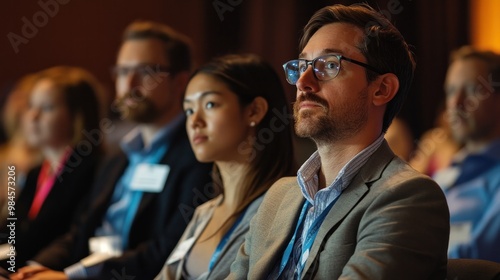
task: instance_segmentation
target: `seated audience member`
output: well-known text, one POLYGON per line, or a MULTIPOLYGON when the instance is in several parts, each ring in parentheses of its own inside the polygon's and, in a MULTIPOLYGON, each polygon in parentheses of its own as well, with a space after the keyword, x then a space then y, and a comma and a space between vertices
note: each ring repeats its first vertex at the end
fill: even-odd
POLYGON ((436 126, 425 132, 419 140, 415 151, 409 161, 410 165, 418 171, 432 177, 436 172, 449 166, 454 155, 457 153, 461 146, 462 145, 453 139, 445 112, 443 111, 438 116, 436 126))
POLYGON ((414 68, 414 58, 400 32, 382 15, 367 5, 360 4, 351 6, 335 5, 320 9, 306 25, 299 47, 300 57, 284 64, 285 75, 288 82, 298 88, 294 105, 295 131, 299 136, 313 138, 318 149, 299 169, 298 176, 281 179, 270 188, 250 224, 250 228, 231 268, 230 279, 444 279, 446 275, 449 216, 445 198, 439 186, 427 176, 416 171, 392 152, 384 138, 384 133, 399 110, 411 84, 414 68))
MULTIPOLYGON (((27 177, 25 185, 15 205, 15 244, 4 244, 8 246, 15 245, 17 266, 21 266, 28 260, 58 237, 68 231, 73 220, 82 208, 90 191, 96 167, 101 154, 101 146, 92 146, 85 138, 85 133, 99 128, 99 117, 101 89, 97 81, 91 74, 80 68, 61 66, 39 72, 29 95, 27 112, 25 110, 23 123, 24 137, 30 146, 38 148, 43 156, 43 163, 30 171, 27 177)), ((8 233, 9 229, 4 223, 1 227, 2 232, 8 233)), ((8 225, 9 220, 3 219, 8 225)), ((1 242, 6 243, 8 239, 1 242)))
POLYGON ((191 54, 187 38, 165 25, 151 22, 135 22, 126 29, 118 55, 115 69, 117 97, 116 103, 123 118, 133 121, 139 124, 120 142, 122 150, 104 163, 96 178, 90 198, 91 204, 85 216, 62 237, 40 252, 33 260, 42 266, 33 265, 21 268, 12 279, 112 279, 118 277, 153 279, 160 271, 165 261, 181 236, 194 211, 195 207, 212 197, 214 191, 206 187, 211 183, 210 172, 213 164, 198 163, 193 153, 185 128, 185 117, 182 111, 182 97, 190 74, 191 54))
POLYGON ((385 137, 386 141, 388 142, 389 146, 394 153, 405 161, 409 161, 409 160, 414 148, 413 141, 413 134, 409 126, 406 121, 399 117, 395 117, 386 132, 385 137))
POLYGON ((467 47, 463 47, 452 54, 445 82, 446 104, 451 132, 456 141, 465 145, 454 157, 452 163, 449 167, 435 174, 434 178, 444 190, 450 210, 451 222, 451 227, 449 253, 449 258, 474 258, 500 262, 500 119, 497 114, 500 110, 500 55, 489 51, 480 51, 467 47))
POLYGON ((249 222, 256 212, 268 188, 279 178, 294 174, 292 135, 289 118, 284 121, 277 118, 276 113, 290 115, 285 94, 279 78, 273 69, 256 56, 250 55, 228 55, 214 60, 197 70, 189 82, 184 100, 184 110, 187 116, 186 126, 192 147, 198 160, 202 162, 215 162, 214 173, 214 184, 222 188, 222 194, 197 208, 194 216, 177 246, 170 256, 157 279, 224 279, 229 273, 230 265, 233 261, 248 229, 249 222))
MULTIPOLYGON (((8 170, 9 166, 14 166, 15 170, 15 183, 10 185, 10 190, 7 183, 0 184, 0 218, 4 220, 8 211, 8 193, 11 193, 14 188, 15 195, 11 196, 13 200, 17 199, 23 186, 28 172, 43 160, 39 152, 35 147, 31 147, 27 142, 22 131, 22 116, 27 109, 29 96, 33 84, 37 78, 36 74, 28 74, 19 80, 9 94, 3 108, 2 115, 2 124, 4 128, 7 140, 0 145, 0 166, 1 170, 8 170)), ((0 182, 8 182, 8 176, 7 172, 0 172, 0 182)))

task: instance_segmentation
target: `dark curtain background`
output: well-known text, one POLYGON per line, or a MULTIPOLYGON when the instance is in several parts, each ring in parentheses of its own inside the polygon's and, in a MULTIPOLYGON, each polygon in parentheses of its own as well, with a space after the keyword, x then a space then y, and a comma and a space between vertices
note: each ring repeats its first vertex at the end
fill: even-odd
MULTIPOLYGON (((107 89, 109 101, 113 98, 114 92, 109 70, 114 63, 122 32, 126 25, 135 19, 144 19, 158 21, 168 24, 189 36, 193 39, 197 62, 202 63, 214 56, 232 52, 251 52, 259 54, 271 63, 280 74, 282 62, 296 57, 299 52, 297 46, 302 28, 313 13, 323 6, 337 3, 350 4, 360 1, 252 0, 185 0, 181 1, 165 0, 146 0, 142 1, 122 0, 54 0, 24 1, 9 0, 4 2, 0 11, 0 102, 5 100, 12 85, 23 75, 61 64, 80 66, 94 73, 107 89), (16 46, 11 43, 12 33, 21 36, 26 40, 16 46), (35 30, 27 28, 30 23, 35 30)), ((417 139, 423 131, 433 126, 437 111, 444 98, 442 85, 448 62, 448 55, 451 50, 469 42, 468 17, 468 0, 380 0, 366 2, 382 12, 397 26, 411 45, 417 57, 417 71, 411 94, 400 115, 409 123, 417 139)), ((283 83, 292 101, 295 94, 294 88, 286 84, 283 78, 283 83)), ((308 142, 301 143, 306 147, 308 142)))

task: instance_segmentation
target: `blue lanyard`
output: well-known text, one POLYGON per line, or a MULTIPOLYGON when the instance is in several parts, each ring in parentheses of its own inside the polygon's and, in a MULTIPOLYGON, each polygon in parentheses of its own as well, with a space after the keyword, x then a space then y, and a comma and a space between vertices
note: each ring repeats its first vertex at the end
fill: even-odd
POLYGON ((241 212, 238 218, 228 231, 225 234, 219 243, 214 252, 209 263, 209 271, 211 271, 219 257, 220 253, 221 254, 222 250, 227 243, 231 235, 241 221, 246 211, 246 209, 241 212))
POLYGON ((295 240, 297 236, 298 231, 305 219, 305 216, 307 211, 311 205, 306 199, 302 208, 296 228, 292 237, 292 238, 288 244, 287 248, 285 249, 284 254, 282 258, 278 275, 281 275, 288 262, 295 243, 295 240))
MULTIPOLYGON (((311 226, 307 234, 304 245, 302 247, 302 253, 299 259, 299 263, 297 265, 297 270, 299 276, 301 274, 305 263, 307 259, 307 255, 303 260, 304 253, 309 251, 313 244, 322 223, 331 209, 335 203, 337 199, 334 199, 315 220, 311 226)), ((285 250, 281 263, 279 273, 278 275, 281 275, 288 262, 296 240, 298 231, 302 227, 305 220, 306 214, 308 210, 312 205, 306 200, 301 211, 297 225, 293 236, 285 250)))
MULTIPOLYGON (((122 249, 124 250, 128 248, 128 241, 130 232, 132 225, 134 219, 140 204, 143 195, 143 191, 132 191, 131 196, 130 203, 125 215, 125 217, 121 234, 122 242, 122 249)), ((156 163, 160 162, 163 157, 166 153, 168 148, 166 144, 157 148, 157 152, 142 161, 145 163, 156 163)))
POLYGON ((311 248, 320 229, 321 225, 335 203, 338 197, 330 203, 322 212, 319 217, 316 218, 311 227, 307 233, 304 244, 302 247, 302 252, 301 256, 297 265, 297 271, 298 275, 301 275, 308 256, 311 248))

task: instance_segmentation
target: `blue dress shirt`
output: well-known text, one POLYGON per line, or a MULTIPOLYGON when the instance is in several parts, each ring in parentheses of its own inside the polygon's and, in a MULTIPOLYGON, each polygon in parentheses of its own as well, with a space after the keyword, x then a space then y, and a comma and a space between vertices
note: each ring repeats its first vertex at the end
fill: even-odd
POLYGON ((287 248, 291 247, 289 256, 286 249, 280 264, 271 274, 269 279, 300 279, 302 264, 306 261, 309 249, 304 244, 313 246, 311 242, 305 243, 307 234, 315 237, 322 221, 317 219, 324 219, 335 202, 340 196, 342 192, 350 183, 362 166, 367 162, 369 158, 380 146, 383 142, 384 136, 382 133, 374 142, 351 159, 339 172, 337 176, 331 184, 323 189, 319 189, 319 182, 318 173, 321 167, 321 160, 318 152, 313 153, 310 158, 306 161, 298 171, 297 178, 302 193, 306 201, 301 214, 294 234, 287 248), (315 233, 309 232, 314 229, 315 233))
POLYGON ((450 210, 451 228, 449 258, 465 258, 484 259, 500 263, 500 140, 496 140, 480 153, 466 155, 461 161, 456 161, 448 168, 435 174, 436 180, 444 190, 450 210), (446 174, 454 174, 451 180, 444 178, 446 174))

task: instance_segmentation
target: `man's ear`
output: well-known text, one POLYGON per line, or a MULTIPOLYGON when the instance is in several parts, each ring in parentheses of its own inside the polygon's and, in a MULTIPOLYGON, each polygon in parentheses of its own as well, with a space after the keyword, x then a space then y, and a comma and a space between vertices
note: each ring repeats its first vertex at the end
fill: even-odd
POLYGON ((378 87, 373 95, 373 104, 376 106, 381 106, 386 104, 390 102, 394 97, 398 91, 399 87, 399 80, 395 74, 391 73, 387 73, 378 77, 375 83, 378 87))
POLYGON ((262 97, 258 96, 247 106, 246 110, 247 118, 249 123, 259 124, 262 120, 266 114, 268 110, 268 104, 267 100, 262 97))

